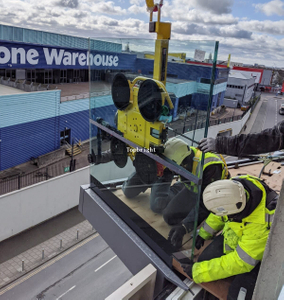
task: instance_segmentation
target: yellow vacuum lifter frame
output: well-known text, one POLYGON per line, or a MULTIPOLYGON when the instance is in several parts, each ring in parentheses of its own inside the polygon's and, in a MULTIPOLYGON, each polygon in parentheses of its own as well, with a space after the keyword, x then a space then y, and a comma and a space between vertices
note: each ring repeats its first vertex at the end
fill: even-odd
MULTIPOLYGON (((164 123, 160 121, 150 122, 146 121, 142 116, 139 109, 138 102, 139 82, 142 81, 148 80, 150 79, 142 76, 137 76, 132 82, 128 80, 129 85, 130 89, 130 99, 129 104, 126 109, 122 111, 118 110, 117 121, 118 119, 118 130, 120 130, 125 138, 132 141, 139 146, 150 150, 153 149, 157 146, 161 146, 163 144, 161 136, 163 130, 166 130, 166 127, 164 123)), ((168 93, 163 83, 157 80, 153 80, 158 86, 161 92, 162 100, 162 105, 164 105, 166 100, 171 110, 173 109, 173 105, 168 93)), ((135 156, 135 152, 133 151, 127 154, 133 159, 135 156)))
MULTIPOLYGON (((132 82, 128 80, 130 91, 130 99, 128 107, 122 111, 118 110, 117 120, 118 122, 118 128, 123 134, 125 138, 132 141, 141 147, 151 150, 152 149, 158 146, 162 146, 165 142, 162 138, 163 133, 166 129, 166 124, 160 121, 150 122, 146 121, 141 115, 138 104, 139 81, 144 81, 149 79, 138 75, 132 82)), ((174 108, 168 93, 165 87, 166 83, 169 41, 171 33, 171 23, 161 22, 161 8, 163 4, 163 0, 160 0, 160 4, 154 4, 154 0, 146 0, 147 9, 150 13, 149 32, 153 32, 157 33, 155 48, 153 79, 160 89, 162 98, 162 105, 164 105, 166 100, 171 110, 174 108), (157 21, 153 23, 153 12, 158 11, 157 21)), ((127 154, 133 160, 135 156, 135 150, 127 154)))
POLYGON ((153 32, 157 33, 157 37, 155 45, 155 53, 154 64, 153 79, 160 81, 165 85, 166 83, 167 66, 168 56, 168 51, 169 41, 171 33, 171 23, 162 22, 160 21, 161 17, 161 9, 163 1, 161 0, 159 4, 154 4, 154 0, 146 0, 147 9, 150 13, 149 32, 153 32), (158 13, 156 22, 153 22, 153 11, 157 11, 158 13))

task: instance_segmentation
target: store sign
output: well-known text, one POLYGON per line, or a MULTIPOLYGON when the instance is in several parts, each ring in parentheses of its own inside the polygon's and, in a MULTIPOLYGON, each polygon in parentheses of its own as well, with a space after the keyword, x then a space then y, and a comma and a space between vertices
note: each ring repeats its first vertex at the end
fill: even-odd
POLYGON ((19 44, 8 42, 1 43, 0 50, 0 68, 50 68, 54 67, 69 68, 86 68, 90 65, 101 69, 106 68, 118 68, 121 64, 125 63, 129 66, 129 62, 134 61, 133 59, 134 55, 118 54, 109 52, 107 53, 103 53, 96 51, 91 51, 91 53, 85 50, 71 49, 63 49, 59 47, 54 47, 42 46, 27 44, 19 44))

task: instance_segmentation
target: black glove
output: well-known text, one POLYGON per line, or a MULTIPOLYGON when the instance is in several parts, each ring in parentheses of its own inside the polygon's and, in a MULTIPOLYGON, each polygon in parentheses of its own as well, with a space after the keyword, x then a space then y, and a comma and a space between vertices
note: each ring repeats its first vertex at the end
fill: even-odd
POLYGON ((192 270, 194 262, 192 261, 188 262, 190 263, 183 264, 181 265, 183 269, 184 272, 191 278, 192 278, 192 270))
POLYGON ((186 234, 186 230, 183 225, 179 225, 172 228, 169 233, 168 239, 171 243, 172 245, 178 249, 180 249, 182 245, 183 236, 186 234))
POLYGON ((205 241, 201 236, 197 235, 195 244, 195 248, 198 250, 204 245, 204 241, 205 241))
POLYGON ((97 162, 97 158, 94 152, 92 150, 92 154, 88 154, 88 162, 91 163, 96 163, 97 162))
POLYGON ((162 178, 164 182, 172 182, 174 174, 173 173, 170 169, 166 168, 165 168, 163 173, 163 177, 162 178))
POLYGON ((198 148, 202 151, 206 153, 207 152, 216 152, 216 140, 214 138, 210 138, 210 137, 208 138, 204 138, 200 140, 198 148))

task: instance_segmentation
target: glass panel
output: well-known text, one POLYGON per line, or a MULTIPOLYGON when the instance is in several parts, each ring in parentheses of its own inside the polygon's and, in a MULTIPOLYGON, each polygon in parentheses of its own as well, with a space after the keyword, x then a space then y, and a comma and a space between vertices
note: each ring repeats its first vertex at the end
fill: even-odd
MULTIPOLYGON (((222 80, 217 81, 218 70, 216 66, 218 43, 214 41, 193 41, 161 40, 105 39, 108 43, 107 51, 95 51, 93 46, 89 48, 90 82, 90 133, 91 145, 89 158, 91 162, 90 173, 94 189, 119 216, 153 249, 166 261, 172 254, 179 260, 185 256, 191 257, 195 239, 194 230, 209 214, 198 201, 202 190, 201 184, 204 160, 203 154, 196 148, 200 139, 207 136, 208 119, 210 111, 214 106, 214 102, 222 103, 226 86, 222 80), (180 246, 175 243, 175 235, 169 240, 170 231, 183 223, 187 231, 180 246)), ((95 44, 90 40, 90 45, 95 44)))

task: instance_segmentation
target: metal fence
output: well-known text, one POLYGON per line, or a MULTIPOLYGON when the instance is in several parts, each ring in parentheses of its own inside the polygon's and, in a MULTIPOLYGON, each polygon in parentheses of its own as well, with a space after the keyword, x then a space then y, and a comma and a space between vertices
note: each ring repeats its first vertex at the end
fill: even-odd
POLYGON ((59 162, 36 170, 28 173, 24 173, 7 177, 5 178, 0 178, 0 195, 6 194, 16 190, 19 190, 25 187, 36 184, 40 182, 45 181, 78 169, 88 166, 87 158, 83 159, 78 159, 77 161, 74 157, 72 164, 71 160, 65 159, 59 162))
POLYGON ((252 113, 254 110, 256 106, 260 100, 261 99, 261 95, 259 95, 256 99, 256 100, 252 106, 251 105, 251 109, 250 113, 252 113))

